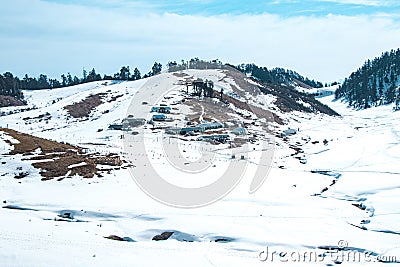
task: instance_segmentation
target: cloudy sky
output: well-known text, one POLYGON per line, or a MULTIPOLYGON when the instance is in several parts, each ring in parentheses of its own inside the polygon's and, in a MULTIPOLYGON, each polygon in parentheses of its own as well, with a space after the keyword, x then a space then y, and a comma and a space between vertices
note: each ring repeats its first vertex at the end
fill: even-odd
POLYGON ((143 74, 148 72, 155 61, 165 64, 169 61, 198 57, 202 59, 216 59, 233 64, 254 63, 270 68, 281 67, 292 69, 303 75, 325 82, 343 79, 363 64, 366 59, 379 56, 382 52, 400 47, 400 1, 396 0, 244 0, 189 0, 185 1, 167 0, 102 0, 15 0, 0 2, 0 72, 10 71, 21 77, 26 73, 34 77, 44 73, 51 77, 59 78, 60 74, 69 72, 73 75, 82 76, 82 67, 89 70, 94 67, 98 73, 114 74, 123 65, 139 68, 143 74))

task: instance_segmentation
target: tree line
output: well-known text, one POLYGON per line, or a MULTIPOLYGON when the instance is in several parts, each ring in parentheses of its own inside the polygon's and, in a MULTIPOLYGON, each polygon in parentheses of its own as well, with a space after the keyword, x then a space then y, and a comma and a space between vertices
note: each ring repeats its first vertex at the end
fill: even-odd
POLYGON ((370 107, 395 103, 395 109, 400 110, 400 49, 399 49, 388 52, 384 52, 380 57, 377 57, 372 60, 368 60, 356 71, 351 74, 335 92, 335 99, 343 98, 346 99, 351 107, 358 109, 365 109, 370 107))
POLYGON ((209 69, 222 69, 226 67, 224 66, 222 62, 217 59, 208 61, 202 60, 197 57, 193 58, 188 61, 186 61, 182 59, 180 63, 175 61, 171 61, 167 63, 168 71, 170 72, 174 72, 189 69, 198 69, 202 70, 209 69))
POLYGON ((16 97, 14 98, 21 100, 23 99, 23 94, 21 90, 28 90, 49 89, 58 88, 82 84, 84 83, 103 80, 119 80, 132 81, 153 76, 162 72, 162 63, 155 62, 149 72, 142 76, 138 68, 135 67, 131 73, 130 66, 122 66, 119 72, 112 75, 99 75, 94 68, 90 71, 83 69, 82 78, 78 78, 77 76, 73 76, 69 73, 60 75, 61 80, 49 78, 46 74, 40 74, 39 77, 29 77, 27 74, 21 79, 10 72, 5 72, 4 74, 0 74, 0 95, 16 97))
MULTIPOLYGON (((243 64, 236 66, 229 64, 224 64, 217 59, 209 61, 202 60, 196 57, 187 61, 181 60, 181 62, 174 61, 170 61, 167 65, 169 72, 173 72, 188 69, 225 69, 229 67, 236 69, 240 71, 245 74, 247 74, 262 81, 262 82, 277 85, 285 84, 288 85, 295 85, 295 79, 301 82, 314 88, 321 88, 324 86, 321 82, 313 80, 303 76, 292 70, 287 70, 283 68, 274 68, 270 70, 265 67, 260 67, 254 64, 243 64)), ((337 85, 336 81, 330 85, 337 85)), ((326 83, 325 86, 329 86, 326 83)))
POLYGON ((243 64, 236 66, 232 66, 234 67, 243 73, 251 76, 260 80, 265 83, 270 84, 279 85, 284 84, 293 86, 295 84, 295 80, 299 81, 305 84, 314 88, 321 88, 324 86, 321 82, 309 79, 292 70, 287 70, 283 68, 274 68, 270 70, 265 67, 260 67, 254 64, 243 64))

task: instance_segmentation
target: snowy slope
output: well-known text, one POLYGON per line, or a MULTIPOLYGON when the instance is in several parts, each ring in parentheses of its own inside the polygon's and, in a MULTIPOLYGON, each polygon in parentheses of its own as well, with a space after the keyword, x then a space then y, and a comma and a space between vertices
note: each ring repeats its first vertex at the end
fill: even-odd
MULTIPOLYGON (((379 266, 378 260, 400 261, 399 223, 400 215, 398 154, 400 141, 399 113, 393 113, 390 107, 382 107, 361 111, 348 110, 341 102, 332 102, 332 96, 321 100, 343 116, 334 117, 318 114, 306 114, 298 112, 285 113, 275 110, 288 124, 283 126, 274 124, 272 128, 278 133, 285 128, 297 129, 298 133, 285 139, 275 138, 275 152, 271 170, 266 181, 255 194, 249 195, 249 187, 258 163, 249 164, 243 179, 231 193, 220 201, 208 206, 196 209, 179 209, 163 205, 150 198, 136 185, 127 169, 115 170, 101 178, 85 179, 77 177, 60 181, 40 181, 39 172, 19 155, 7 155, 13 147, 4 140, 16 141, 0 131, 0 200, 2 204, 0 211, 0 266, 264 266, 269 263, 281 267, 283 262, 293 266, 310 266, 309 258, 300 260, 295 256, 310 253, 326 256, 318 259, 317 266, 328 266, 342 261, 344 265, 359 266, 367 264, 379 266), (361 257, 355 262, 340 257, 342 251, 337 250, 338 243, 361 257), (166 241, 152 241, 152 237, 166 231, 174 231, 173 235, 166 241), (13 178, 18 169, 29 170, 29 176, 19 180, 13 178), (110 235, 125 237, 128 242, 105 239, 110 235), (66 212, 72 214, 73 219, 59 220, 66 212), (268 259, 264 253, 268 248, 268 259)), ((1 117, 1 125, 23 132, 50 139, 76 144, 98 152, 113 152, 124 154, 120 131, 106 130, 109 124, 120 121, 129 112, 128 107, 140 88, 145 102, 153 95, 158 96, 168 91, 179 99, 180 78, 167 72, 154 77, 132 82, 112 83, 96 82, 63 89, 25 92, 31 110, 18 112, 18 108, 4 109, 16 113, 1 117), (103 103, 94 110, 88 119, 72 119, 63 108, 98 93, 106 93, 105 101, 120 95, 115 101, 103 103), (46 120, 23 118, 34 118, 47 113, 52 117, 46 120)), ((187 75, 214 81, 216 89, 221 88, 233 93, 238 84, 218 70, 187 70, 187 75)), ((161 172, 168 170, 168 162, 158 155, 156 146, 148 155, 161 172)), ((257 105, 274 106, 270 96, 254 96, 247 94, 247 99, 257 105)), ((228 162, 222 156, 215 161, 214 175, 220 172, 228 162)), ((182 149, 190 153, 187 157, 197 158, 192 145, 183 142, 182 149)), ((147 114, 150 107, 144 106, 143 115, 147 114)), ((157 136, 150 140, 156 145, 157 136)))

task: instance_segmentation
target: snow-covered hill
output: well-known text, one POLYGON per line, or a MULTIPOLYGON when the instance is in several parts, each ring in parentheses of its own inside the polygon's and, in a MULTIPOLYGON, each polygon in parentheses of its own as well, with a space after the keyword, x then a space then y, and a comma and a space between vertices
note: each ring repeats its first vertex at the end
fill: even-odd
MULTIPOLYGON (((210 205, 195 209, 182 209, 170 207, 153 200, 138 187, 127 168, 116 168, 90 179, 74 176, 69 178, 41 181, 40 170, 33 167, 28 155, 10 153, 18 141, 7 133, 0 131, 0 246, 0 266, 263 266, 267 264, 305 266, 317 261, 319 266, 330 266, 336 263, 379 266, 379 260, 389 262, 400 261, 399 224, 400 215, 398 151, 400 151, 400 133, 399 114, 384 106, 363 111, 348 110, 342 102, 332 102, 333 95, 319 99, 343 116, 329 116, 321 113, 285 112, 278 107, 276 95, 261 95, 257 89, 261 85, 250 79, 246 80, 221 70, 189 70, 179 73, 165 73, 135 82, 121 82, 103 81, 54 90, 26 91, 28 106, 3 108, 0 126, 36 136, 85 148, 88 153, 116 153, 139 168, 141 156, 148 158, 159 172, 169 172, 170 164, 157 146, 158 140, 168 123, 141 126, 149 135, 150 147, 146 155, 125 150, 124 132, 107 129, 110 124, 117 123, 135 111, 135 116, 149 119, 152 99, 164 95, 158 103, 172 106, 173 127, 185 127, 188 120, 241 120, 249 133, 243 138, 253 138, 248 147, 252 152, 246 154, 247 168, 238 186, 223 199, 210 205), (266 181, 255 194, 249 194, 249 188, 257 170, 262 163, 256 154, 264 139, 274 143, 274 154, 266 181), (218 100, 187 98, 185 81, 198 79, 213 81, 215 92, 223 89, 229 104, 218 100), (73 118, 64 107, 80 103, 97 95, 101 100, 87 116, 73 118), (155 242, 152 238, 165 232, 174 232, 168 240, 155 242), (132 100, 139 101, 141 108, 132 107, 132 100), (20 179, 14 179, 21 171, 28 174, 20 179), (295 135, 284 135, 286 129, 294 130, 295 135)), ((206 145, 190 136, 180 136, 181 161, 195 162, 199 148, 206 145)), ((217 175, 234 161, 228 154, 227 144, 212 144, 219 152, 208 170, 209 176, 217 175)), ((180 183, 187 182, 184 177, 168 177, 180 183)), ((239 146, 232 149, 241 154, 239 146)))

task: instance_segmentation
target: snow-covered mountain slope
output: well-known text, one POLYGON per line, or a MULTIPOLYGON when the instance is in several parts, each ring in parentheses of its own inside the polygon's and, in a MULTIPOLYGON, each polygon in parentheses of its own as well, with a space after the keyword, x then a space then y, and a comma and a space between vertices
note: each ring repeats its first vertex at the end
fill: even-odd
MULTIPOLYGON (((125 168, 113 169, 99 177, 88 179, 77 176, 60 180, 41 181, 39 170, 32 167, 27 155, 10 153, 18 141, 5 132, 0 131, 0 239, 0 266, 254 266, 277 265, 307 266, 316 261, 319 266, 331 266, 336 263, 379 266, 381 261, 392 262, 400 260, 399 225, 400 214, 398 153, 400 144, 399 112, 391 112, 390 107, 382 107, 361 111, 348 110, 345 104, 334 102, 331 96, 320 99, 343 116, 342 117, 296 111, 284 112, 276 106, 276 96, 256 93, 257 82, 249 79, 247 87, 239 83, 238 78, 218 70, 188 70, 183 73, 166 73, 138 81, 117 83, 101 81, 62 89, 26 92, 28 107, 3 108, 0 125, 25 133, 86 148, 89 152, 105 154, 112 152, 126 158, 122 131, 108 130, 109 124, 118 123, 129 114, 132 99, 136 97, 141 100, 142 115, 151 118, 149 99, 167 93, 158 103, 173 106, 171 114, 177 127, 184 127, 187 119, 203 120, 212 119, 243 120, 249 132, 247 137, 257 136, 248 147, 257 151, 261 139, 273 137, 274 155, 267 179, 255 194, 249 194, 249 187, 260 162, 254 161, 251 153, 246 171, 237 187, 219 202, 197 209, 182 209, 166 206, 155 201, 142 191, 125 168), (186 96, 185 78, 212 80, 216 91, 222 89, 232 102, 223 106, 217 99, 213 102, 194 99, 182 101, 186 96), (81 103, 91 95, 98 95, 103 100, 85 117, 73 118, 64 107, 76 103, 81 103), (257 118, 253 112, 263 114, 258 108, 272 113, 282 121, 257 118), (164 232, 174 232, 168 240, 156 242, 151 238, 164 232), (293 135, 280 135, 289 128, 296 131, 293 135), (21 171, 29 173, 24 178, 14 179, 21 171), (221 112, 212 114, 210 105, 220 108, 221 112), (246 102, 253 108, 245 109, 241 102, 246 102)), ((149 157, 161 173, 170 167, 156 148, 158 135, 163 129, 152 130, 145 125, 154 136, 149 138, 153 143, 147 155, 135 153, 135 157, 149 157)), ((196 141, 181 141, 182 161, 196 158, 196 141)), ((220 154, 209 171, 216 175, 232 160, 220 154)), ((226 149, 223 144, 214 144, 217 149, 226 149)))
POLYGON ((115 138, 115 134, 108 134, 105 132, 98 132, 99 129, 107 129, 108 125, 125 117, 128 106, 132 97, 136 92, 137 88, 147 81, 142 79, 140 81, 125 83, 115 83, 108 81, 95 82, 76 86, 50 90, 45 90, 25 91, 29 111, 24 111, 28 107, 22 107, 7 108, 4 112, 11 112, 15 113, 5 117, 7 118, 1 126, 10 128, 27 133, 33 134, 40 137, 77 144, 81 143, 100 142, 106 138, 115 138), (65 107, 71 104, 77 103, 92 95, 105 94, 102 104, 98 106, 92 111, 88 117, 78 118, 71 117, 65 107), (23 112, 18 112, 21 108, 23 112))

